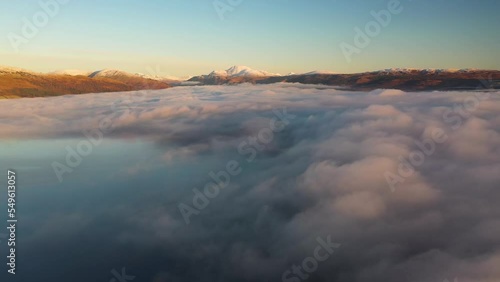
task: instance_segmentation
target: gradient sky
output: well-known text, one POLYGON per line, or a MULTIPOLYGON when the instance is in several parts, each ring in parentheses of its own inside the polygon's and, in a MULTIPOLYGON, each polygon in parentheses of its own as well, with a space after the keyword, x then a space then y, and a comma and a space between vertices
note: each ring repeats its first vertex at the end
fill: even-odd
POLYGON ((225 20, 220 19, 211 0, 152 0, 148 1, 130 0, 71 0, 27 43, 22 45, 17 54, 9 42, 8 35, 13 32, 20 35, 24 17, 30 19, 41 9, 37 0, 2 1, 0 5, 0 64, 42 71, 66 69, 95 70, 105 68, 115 68, 133 72, 147 73, 148 68, 159 69, 161 75, 185 76, 207 73, 215 69, 225 69, 233 65, 246 65, 253 68, 282 73, 318 70, 331 70, 337 72, 354 72, 396 67, 433 68, 477 68, 500 69, 500 36, 498 32, 500 25, 500 0, 473 1, 457 0, 402 0, 403 13, 393 16, 392 22, 348 64, 339 46, 341 42, 353 43, 355 26, 362 27, 373 18, 369 12, 387 8, 388 0, 319 0, 315 1, 295 0, 245 0, 232 11, 224 14, 225 20))

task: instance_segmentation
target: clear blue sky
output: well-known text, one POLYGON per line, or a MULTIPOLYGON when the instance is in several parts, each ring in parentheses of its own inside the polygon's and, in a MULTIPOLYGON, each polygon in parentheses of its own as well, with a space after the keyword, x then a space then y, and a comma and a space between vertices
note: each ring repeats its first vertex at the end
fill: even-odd
POLYGON ((339 46, 342 41, 353 44, 356 26, 363 28, 372 18, 370 11, 385 9, 389 0, 244 0, 221 20, 211 0, 70 0, 33 38, 22 44, 16 54, 7 36, 11 33, 22 35, 23 17, 30 19, 41 9, 37 0, 1 1, 0 34, 0 64, 21 67, 41 71, 64 69, 95 70, 105 68, 115 68, 136 72, 146 72, 146 68, 160 66, 161 73, 180 76, 206 73, 214 69, 225 69, 232 65, 246 65, 253 68, 282 73, 318 70, 330 70, 338 72, 353 72, 395 67, 436 68, 477 68, 500 69, 500 15, 500 0, 467 0, 401 0, 404 12, 393 16, 391 23, 383 29, 361 53, 353 56, 351 63, 347 62, 339 46))

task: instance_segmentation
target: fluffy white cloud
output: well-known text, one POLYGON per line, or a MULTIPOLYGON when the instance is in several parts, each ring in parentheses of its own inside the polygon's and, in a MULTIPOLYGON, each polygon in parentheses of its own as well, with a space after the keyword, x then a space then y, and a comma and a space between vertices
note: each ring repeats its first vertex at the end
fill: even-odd
MULTIPOLYGON (((177 208, 179 202, 191 203, 191 183, 180 176, 174 190, 170 191, 168 203, 154 202, 154 187, 144 188, 137 192, 147 203, 136 215, 134 204, 118 213, 126 217, 113 235, 120 243, 163 251, 154 258, 177 262, 184 267, 165 265, 155 269, 161 277, 175 277, 180 280, 213 281, 223 277, 232 281, 259 281, 280 279, 282 272, 306 258, 315 248, 315 237, 329 235, 343 247, 323 264, 309 281, 386 281, 437 282, 458 277, 460 281, 491 282, 500 280, 499 208, 500 136, 500 92, 492 92, 473 107, 468 103, 478 92, 430 92, 408 93, 397 90, 378 90, 367 93, 338 90, 332 87, 291 84, 257 85, 244 84, 237 86, 208 86, 180 87, 156 91, 97 94, 0 101, 0 137, 57 139, 63 137, 84 138, 84 133, 98 129, 104 120, 112 127, 102 135, 108 139, 137 138, 153 143, 159 151, 152 164, 129 165, 127 177, 137 177, 137 171, 153 171, 162 164, 174 169, 187 162, 203 168, 214 163, 241 160, 243 172, 186 227, 177 208), (238 146, 267 127, 275 109, 284 109, 296 117, 267 144, 262 144, 253 162, 246 164, 247 155, 238 154, 238 146), (387 180, 387 171, 398 178, 393 192, 387 180)), ((207 173, 218 168, 209 166, 207 173)), ((110 213, 104 208, 99 215, 110 213)))

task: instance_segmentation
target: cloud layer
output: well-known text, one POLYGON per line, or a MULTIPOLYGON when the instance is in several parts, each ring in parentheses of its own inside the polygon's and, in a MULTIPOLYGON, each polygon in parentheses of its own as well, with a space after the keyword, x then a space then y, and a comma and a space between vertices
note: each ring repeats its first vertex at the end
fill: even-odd
MULTIPOLYGON (((440 282, 458 277, 461 282, 495 282, 500 280, 500 190, 500 92, 429 92, 409 93, 393 90, 380 90, 369 92, 348 92, 324 86, 276 84, 258 85, 183 87, 157 91, 98 94, 0 101, 0 137, 5 140, 60 139, 86 140, 87 136, 98 136, 97 129, 107 141, 139 140, 147 145, 144 152, 133 146, 131 150, 149 157, 115 166, 109 178, 97 179, 94 189, 73 183, 75 175, 91 176, 88 169, 76 168, 60 186, 88 199, 97 191, 102 198, 78 202, 70 193, 50 190, 64 201, 75 201, 75 207, 63 206, 25 214, 35 232, 26 237, 26 257, 31 255, 30 264, 43 252, 50 250, 57 255, 38 262, 41 268, 32 270, 41 277, 70 279, 74 281, 106 280, 109 267, 125 267, 141 281, 281 281, 284 272, 313 254, 319 238, 330 237, 342 246, 307 277, 307 281, 375 282, 380 281, 440 282), (208 172, 219 172, 233 159, 239 163, 242 171, 186 225, 178 206, 181 202, 193 206, 193 188, 203 189, 203 185, 212 181, 208 172), (267 143, 254 146, 255 154, 238 152, 239 145, 259 135, 276 115, 272 110, 284 110, 295 117, 267 143), (61 255, 84 253, 80 259, 63 261, 61 255), (66 274, 51 273, 51 263, 67 270, 66 274), (96 271, 81 271, 96 264, 96 257, 103 260, 96 271), (391 187, 388 174, 397 178, 391 187), (71 225, 62 232, 57 226, 71 225)), ((117 152, 89 157, 107 159, 124 152, 117 152)), ((301 281, 300 276, 291 274, 286 281, 301 281)), ((47 166, 54 160, 48 157, 47 166)))

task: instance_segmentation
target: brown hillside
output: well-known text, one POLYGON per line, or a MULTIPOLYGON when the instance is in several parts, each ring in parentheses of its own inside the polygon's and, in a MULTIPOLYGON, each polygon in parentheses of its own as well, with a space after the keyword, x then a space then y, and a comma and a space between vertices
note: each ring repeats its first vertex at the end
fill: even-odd
POLYGON ((345 87, 354 90, 368 90, 380 88, 392 88, 410 91, 437 90, 469 90, 490 88, 491 89, 500 89, 500 71, 492 70, 475 70, 460 72, 443 71, 438 73, 421 70, 415 70, 406 72, 390 71, 385 71, 350 74, 309 74, 282 76, 264 77, 225 77, 199 76, 191 78, 190 81, 196 81, 206 85, 221 84, 236 84, 245 82, 261 84, 284 82, 310 84, 321 84, 345 87))
POLYGON ((149 79, 137 77, 101 78, 92 78, 84 76, 55 75, 39 74, 24 72, 15 72, 13 73, 0 73, 0 98, 33 97, 38 97, 55 96, 69 94, 80 94, 89 93, 110 92, 127 91, 149 89, 161 89, 171 87, 166 83, 149 79))

